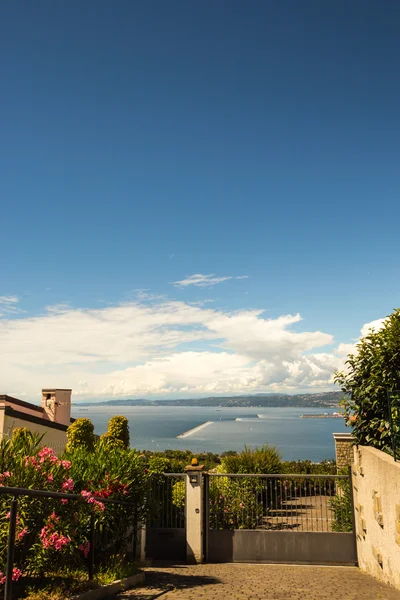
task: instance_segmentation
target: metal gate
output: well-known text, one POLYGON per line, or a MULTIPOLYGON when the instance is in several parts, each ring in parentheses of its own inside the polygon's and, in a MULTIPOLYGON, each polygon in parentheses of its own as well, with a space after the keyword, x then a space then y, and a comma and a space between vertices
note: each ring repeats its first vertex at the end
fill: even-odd
POLYGON ((204 475, 204 556, 208 562, 257 562, 315 564, 353 564, 357 562, 351 475, 272 474, 256 475, 210 474, 204 475))
POLYGON ((158 560, 174 560, 186 561, 186 474, 171 474, 153 475, 149 500, 150 508, 150 514, 146 526, 146 557, 158 560))

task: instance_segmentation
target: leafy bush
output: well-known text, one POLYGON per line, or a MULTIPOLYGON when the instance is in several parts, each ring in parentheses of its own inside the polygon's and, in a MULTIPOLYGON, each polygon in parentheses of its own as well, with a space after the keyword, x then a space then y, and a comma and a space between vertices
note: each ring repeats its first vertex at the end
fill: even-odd
POLYGON ((72 451, 75 449, 82 448, 89 452, 93 451, 95 442, 94 427, 91 421, 86 418, 79 418, 70 425, 67 430, 67 451, 72 451))
POLYGON ((275 474, 280 472, 281 466, 281 458, 276 448, 266 445, 259 448, 251 449, 245 445, 245 450, 238 454, 226 455, 222 458, 220 472, 225 473, 240 474, 244 473, 259 474, 275 474))
POLYGON ((340 386, 345 395, 342 402, 347 425, 353 428, 353 434, 357 443, 372 446, 390 453, 391 449, 391 436, 399 433, 398 420, 400 415, 396 413, 392 414, 395 425, 395 431, 391 432, 389 411, 387 395, 396 393, 400 388, 400 309, 396 309, 390 316, 385 319, 382 329, 378 331, 372 331, 357 344, 357 350, 355 354, 350 354, 346 362, 346 369, 335 373, 335 380, 340 386))
MULTIPOLYGON (((28 577, 42 577, 50 573, 61 573, 66 570, 84 569, 90 547, 90 525, 92 514, 95 518, 96 533, 95 546, 95 562, 99 565, 106 563, 111 555, 119 555, 132 549, 133 536, 138 523, 146 518, 150 475, 146 471, 144 461, 136 452, 117 448, 107 448, 100 441, 94 445, 91 453, 87 453, 87 446, 76 447, 69 445, 68 450, 63 456, 57 457, 51 448, 41 446, 41 438, 30 432, 17 431, 11 440, 7 439, 0 440, 0 485, 78 494, 81 498, 64 500, 44 497, 35 498, 22 496, 18 499, 15 563, 19 567, 15 569, 14 578, 19 579, 22 573, 28 577), (108 498, 130 502, 128 506, 104 503, 98 498, 108 498)), ((0 495, 0 584, 4 581, 11 496, 0 495)))
POLYGON ((340 480, 336 482, 337 494, 329 502, 329 506, 332 510, 333 516, 332 530, 338 532, 351 532, 353 527, 352 520, 352 514, 351 491, 350 486, 352 481, 346 480, 340 480))
MULTIPOLYGON (((210 527, 217 529, 253 529, 261 526, 268 510, 276 503, 276 499, 269 489, 269 479, 246 478, 212 477, 210 483, 210 527)), ((281 471, 281 458, 276 448, 266 445, 259 448, 251 449, 247 447, 240 453, 226 453, 221 460, 221 464, 217 469, 217 473, 238 474, 275 474, 281 471)))
POLYGON ((127 418, 122 416, 114 416, 109 420, 107 433, 106 436, 110 441, 116 443, 121 442, 124 449, 128 449, 130 444, 129 427, 127 418))
POLYGON ((335 475, 337 472, 336 461, 332 459, 328 460, 325 460, 319 463, 314 463, 309 460, 288 461, 284 461, 281 463, 282 473, 289 474, 318 474, 335 475))

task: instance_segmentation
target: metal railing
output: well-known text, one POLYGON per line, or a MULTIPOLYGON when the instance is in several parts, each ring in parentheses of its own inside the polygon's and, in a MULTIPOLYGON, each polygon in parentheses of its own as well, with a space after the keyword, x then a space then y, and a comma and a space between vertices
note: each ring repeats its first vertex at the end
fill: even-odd
POLYGON ((186 486, 186 475, 183 473, 166 473, 159 475, 154 475, 152 478, 149 499, 149 516, 147 526, 151 528, 185 528, 186 486))
POLYGON ((393 455, 395 461, 400 461, 400 391, 389 392, 388 390, 387 394, 388 404, 388 410, 390 429, 391 439, 391 443, 393 455))
MULTIPOLYGON (((84 502, 83 496, 77 494, 73 494, 58 492, 53 492, 42 490, 38 490, 0 486, 0 495, 8 495, 12 497, 10 509, 9 522, 8 544, 7 548, 6 579, 4 596, 4 600, 12 600, 12 587, 13 583, 12 576, 14 563, 18 502, 18 498, 22 496, 40 498, 50 498, 72 500, 84 502)), ((94 514, 92 514, 90 521, 90 545, 88 557, 88 574, 89 580, 93 580, 95 569, 94 559, 95 541, 95 532, 96 534, 94 514)), ((96 500, 106 504, 129 506, 135 510, 137 504, 119 500, 113 500, 109 498, 105 498, 93 496, 96 500)))
POLYGON ((298 532, 341 532, 353 530, 352 491, 350 475, 275 474, 256 475, 252 474, 219 474, 209 473, 205 479, 205 501, 206 517, 210 529, 241 529, 280 530, 298 532))

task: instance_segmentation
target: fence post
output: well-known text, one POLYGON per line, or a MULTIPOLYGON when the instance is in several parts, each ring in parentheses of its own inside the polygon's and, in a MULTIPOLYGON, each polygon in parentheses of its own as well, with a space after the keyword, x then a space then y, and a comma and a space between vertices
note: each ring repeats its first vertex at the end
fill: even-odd
POLYGON ((202 472, 205 465, 190 465, 185 468, 186 476, 186 532, 187 562, 190 564, 197 564, 203 562, 203 506, 203 479, 202 472))
POLYGON ((15 542, 16 529, 17 509, 17 499, 18 498, 14 497, 11 504, 10 515, 10 519, 8 541, 7 556, 6 579, 5 589, 4 600, 12 600, 12 579, 14 558, 15 542))
POLYGON ((95 541, 95 519, 94 514, 91 514, 90 521, 90 543, 88 561, 88 573, 89 579, 91 582, 94 578, 94 571, 95 541))

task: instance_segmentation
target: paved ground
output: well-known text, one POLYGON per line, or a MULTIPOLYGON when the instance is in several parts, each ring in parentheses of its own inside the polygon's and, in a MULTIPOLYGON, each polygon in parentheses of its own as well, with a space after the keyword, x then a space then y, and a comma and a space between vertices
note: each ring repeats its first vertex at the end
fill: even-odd
POLYGON ((161 600, 256 600, 260 599, 277 600, 400 600, 400 592, 377 581, 354 567, 327 567, 236 564, 211 565, 210 564, 194 566, 155 567, 146 569, 146 587, 125 592, 112 600, 151 600, 157 598, 161 600))

